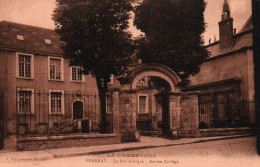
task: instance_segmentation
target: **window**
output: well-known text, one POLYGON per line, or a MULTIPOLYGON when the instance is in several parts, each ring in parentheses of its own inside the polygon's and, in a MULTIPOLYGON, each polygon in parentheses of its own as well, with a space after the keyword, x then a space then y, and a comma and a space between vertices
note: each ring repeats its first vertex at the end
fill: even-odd
POLYGON ((148 113, 148 95, 138 95, 138 113, 140 114, 144 113, 148 113))
POLYGON ((45 39, 45 43, 51 45, 51 40, 49 39, 45 39))
POLYGON ((63 65, 63 58, 59 58, 49 57, 48 61, 49 67, 48 71, 49 75, 49 80, 58 80, 62 81, 64 80, 63 65))
POLYGON ((85 82, 85 78, 83 74, 82 75, 82 71, 80 67, 74 66, 72 67, 71 68, 71 81, 81 82, 85 82))
POLYGON ((49 114, 54 115, 58 114, 59 115, 64 114, 64 91, 62 90, 60 91, 50 91, 49 94, 49 114))
POLYGON ((32 54, 18 53, 16 53, 16 62, 17 66, 16 70, 17 78, 33 79, 34 75, 33 72, 34 74, 34 58, 32 54))
POLYGON ((50 79, 61 79, 61 60, 57 59, 50 59, 50 79))
POLYGON ((23 41, 24 40, 24 36, 22 35, 17 35, 17 39, 23 41))
POLYGON ((32 89, 19 89, 17 90, 18 108, 18 112, 21 114, 33 114, 34 112, 34 90, 32 89))

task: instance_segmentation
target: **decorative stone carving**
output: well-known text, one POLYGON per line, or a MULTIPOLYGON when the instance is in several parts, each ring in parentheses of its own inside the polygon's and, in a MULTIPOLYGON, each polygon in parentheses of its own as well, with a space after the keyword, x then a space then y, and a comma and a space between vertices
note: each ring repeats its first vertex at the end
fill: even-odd
MULTIPOLYGON (((147 85, 148 83, 148 78, 149 80, 148 76, 149 77, 153 76, 161 78, 167 81, 170 85, 172 91, 176 91, 175 87, 173 83, 173 82, 170 77, 163 73, 156 71, 147 71, 143 72, 136 76, 132 83, 132 89, 136 89, 139 81, 143 79, 143 78, 147 78, 146 81, 147 79, 147 85)), ((146 83, 145 80, 144 83, 146 83)))

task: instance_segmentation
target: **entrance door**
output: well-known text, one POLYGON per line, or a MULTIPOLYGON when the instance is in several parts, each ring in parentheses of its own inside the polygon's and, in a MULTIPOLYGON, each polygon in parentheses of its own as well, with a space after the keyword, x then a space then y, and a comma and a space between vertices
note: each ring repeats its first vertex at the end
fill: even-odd
POLYGON ((158 124, 158 128, 161 128, 163 133, 163 135, 167 135, 169 133, 170 129, 170 125, 169 110, 169 102, 168 104, 169 99, 168 96, 167 96, 163 93, 159 94, 156 95, 157 111, 158 117, 157 116, 158 122, 159 123, 161 124, 158 124))
POLYGON ((79 101, 75 101, 73 104, 73 119, 75 120, 79 119, 83 119, 83 102, 79 101))
POLYGON ((162 129, 163 133, 168 133, 170 129, 169 114, 168 97, 163 97, 162 104, 162 129))

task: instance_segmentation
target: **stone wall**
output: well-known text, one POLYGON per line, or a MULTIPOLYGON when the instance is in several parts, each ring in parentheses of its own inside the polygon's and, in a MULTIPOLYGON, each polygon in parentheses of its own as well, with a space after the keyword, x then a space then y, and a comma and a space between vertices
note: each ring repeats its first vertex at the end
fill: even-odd
MULTIPOLYGON (((241 79, 242 83, 238 85, 241 90, 241 94, 242 98, 249 100, 254 100, 254 89, 253 76, 254 72, 253 67, 254 67, 253 62, 253 53, 251 48, 246 50, 242 51, 232 54, 225 56, 219 56, 213 59, 211 59, 203 63, 200 68, 200 72, 194 76, 192 76, 189 78, 191 81, 191 86, 198 86, 198 85, 202 86, 208 83, 223 81, 231 79, 237 78, 241 79)), ((225 91, 226 88, 230 89, 233 88, 237 89, 237 86, 233 87, 233 85, 225 83, 228 86, 223 87, 221 84, 220 87, 221 91, 225 91)), ((218 53, 218 51, 211 51, 212 54, 218 53)), ((216 89, 215 85, 212 89, 216 89)), ((213 91, 218 91, 218 87, 217 89, 213 91)), ((204 89, 202 88, 196 90, 204 89)))
POLYGON ((26 150, 38 150, 55 148, 76 147, 83 147, 97 145, 113 144, 117 144, 121 142, 121 138, 120 134, 94 134, 92 135, 79 135, 63 136, 59 136, 39 137, 33 137, 21 138, 17 139, 17 150, 23 151, 26 150))
POLYGON ((199 136, 199 122, 198 103, 198 96, 195 94, 182 94, 181 100, 180 101, 181 111, 180 118, 180 122, 178 136, 182 137, 186 137, 187 136, 192 137, 199 136))
POLYGON ((236 135, 240 135, 251 134, 253 133, 253 129, 249 127, 241 127, 239 128, 223 128, 215 129, 217 128, 213 129, 200 129, 200 136, 203 137, 219 136, 236 135))

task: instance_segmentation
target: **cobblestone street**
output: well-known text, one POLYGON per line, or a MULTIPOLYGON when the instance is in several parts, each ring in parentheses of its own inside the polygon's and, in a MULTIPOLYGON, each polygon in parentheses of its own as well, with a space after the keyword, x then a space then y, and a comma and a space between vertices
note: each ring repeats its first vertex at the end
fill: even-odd
POLYGON ((256 143, 256 137, 242 137, 244 138, 231 139, 188 144, 145 149, 130 151, 117 152, 111 153, 86 156, 53 159, 49 160, 41 161, 2 161, 0 164, 1 167, 10 166, 17 166, 17 165, 25 167, 28 166, 37 166, 41 167, 50 166, 66 166, 113 166, 125 166, 129 167, 136 166, 173 166, 180 167, 185 166, 199 167, 203 166, 207 167, 212 166, 220 166, 235 167, 239 166, 246 167, 248 166, 253 167, 259 167, 260 162, 260 158, 257 154, 255 145, 256 143))

